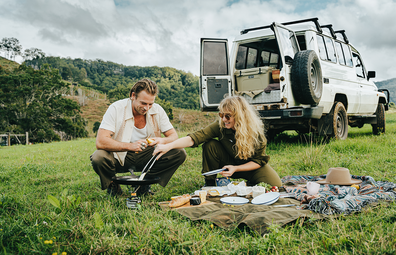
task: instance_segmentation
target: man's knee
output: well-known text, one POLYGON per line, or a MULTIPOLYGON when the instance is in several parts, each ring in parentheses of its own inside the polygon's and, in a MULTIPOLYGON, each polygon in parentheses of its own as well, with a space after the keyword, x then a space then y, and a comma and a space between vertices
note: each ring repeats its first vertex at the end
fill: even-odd
POLYGON ((187 155, 185 150, 183 149, 174 149, 174 156, 175 162, 176 160, 179 165, 181 165, 186 159, 187 155))
POLYGON ((112 152, 108 152, 104 150, 97 150, 90 156, 91 162, 94 167, 102 164, 105 162, 112 161, 113 154, 112 156, 111 153, 112 152))

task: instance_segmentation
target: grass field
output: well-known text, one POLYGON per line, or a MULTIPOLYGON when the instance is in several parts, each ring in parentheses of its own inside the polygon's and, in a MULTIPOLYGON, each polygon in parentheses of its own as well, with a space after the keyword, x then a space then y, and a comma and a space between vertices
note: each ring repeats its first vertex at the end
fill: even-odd
MULTIPOLYGON (((100 254, 307 254, 396 254, 396 203, 381 203, 375 207, 369 207, 362 212, 346 216, 330 217, 325 220, 305 221, 301 220, 281 228, 275 225, 270 227, 267 234, 261 236, 247 229, 224 230, 207 222, 193 222, 173 211, 162 211, 156 203, 169 199, 173 196, 191 192, 202 186, 204 182, 200 175, 201 163, 201 148, 187 148, 188 159, 178 170, 165 189, 153 184, 155 195, 144 198, 141 210, 133 211, 126 208, 125 201, 126 197, 112 198, 99 188, 99 179, 90 166, 89 156, 95 149, 94 138, 47 144, 23 145, 0 148, 0 254, 100 254)), ((300 137, 291 133, 279 135, 268 147, 267 152, 271 157, 270 163, 281 177, 288 175, 317 175, 326 173, 328 168, 339 166, 349 168, 352 174, 372 176, 376 180, 385 180, 395 182, 396 167, 396 113, 387 113, 387 134, 373 137, 369 124, 361 129, 350 128, 348 140, 323 142, 320 138, 300 137)), ((212 121, 215 115, 187 111, 176 114, 174 124, 181 136, 205 124, 203 120, 212 121), (187 121, 191 117, 194 121, 187 121)))

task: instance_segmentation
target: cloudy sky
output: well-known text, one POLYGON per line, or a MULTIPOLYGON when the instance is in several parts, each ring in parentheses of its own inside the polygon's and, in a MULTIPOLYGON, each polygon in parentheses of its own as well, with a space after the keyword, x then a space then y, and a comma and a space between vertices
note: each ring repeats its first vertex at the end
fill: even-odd
POLYGON ((212 38, 227 38, 231 40, 245 28, 267 25, 275 21, 280 23, 294 20, 318 17, 321 24, 333 24, 334 30, 345 30, 350 41, 360 52, 368 69, 376 71, 377 75, 376 82, 396 77, 396 70, 393 58, 396 57, 396 0, 390 0, 239 0, 80 0, 0 0, 0 39, 6 37, 18 38, 24 50, 32 47, 42 49, 47 55, 88 59, 100 59, 128 65, 149 66, 169 66, 199 75, 199 45, 201 37, 212 38))

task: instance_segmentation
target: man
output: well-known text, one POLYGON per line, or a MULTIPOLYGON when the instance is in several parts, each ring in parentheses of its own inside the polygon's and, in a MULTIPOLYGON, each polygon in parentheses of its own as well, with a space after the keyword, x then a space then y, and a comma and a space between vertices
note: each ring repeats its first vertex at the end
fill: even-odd
MULTIPOLYGON (((112 181, 112 177, 117 173, 128 172, 128 170, 140 172, 152 156, 154 149, 154 145, 170 143, 178 138, 178 136, 163 108, 154 102, 156 96, 158 92, 157 85, 152 80, 144 79, 139 81, 131 88, 129 98, 123 99, 115 102, 109 106, 104 116, 98 131, 96 141, 96 146, 97 150, 91 155, 91 160, 93 168, 100 178, 102 190, 106 189, 110 195, 117 195, 122 194, 122 190, 120 186, 112 181), (146 138, 150 138, 153 142, 148 145, 146 138), (161 132, 165 136, 161 138, 161 132)), ((186 157, 185 149, 176 149, 170 151, 162 157, 156 161, 144 178, 160 177, 159 185, 165 187, 176 170, 184 161, 186 157)), ((138 195, 142 195, 150 192, 150 185, 139 187, 138 195)))

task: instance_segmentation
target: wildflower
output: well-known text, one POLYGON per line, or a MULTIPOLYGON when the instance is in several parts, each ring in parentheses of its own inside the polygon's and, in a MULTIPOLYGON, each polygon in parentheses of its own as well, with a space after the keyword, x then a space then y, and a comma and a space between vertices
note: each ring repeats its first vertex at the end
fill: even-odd
POLYGON ((49 224, 45 221, 43 221, 44 226, 45 225, 47 225, 49 224))
POLYGON ((210 226, 212 230, 214 227, 214 225, 212 224, 210 226))
POLYGON ((56 239, 56 237, 53 237, 53 239, 56 239))
POLYGON ((52 253, 52 255, 57 255, 56 251, 55 253, 52 253))
POLYGON ((67 253, 66 252, 62 252, 61 255, 67 255, 67 253))

